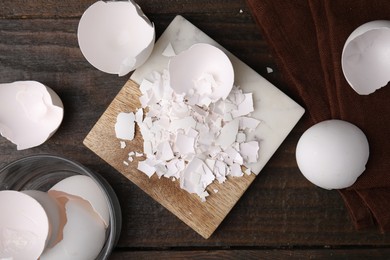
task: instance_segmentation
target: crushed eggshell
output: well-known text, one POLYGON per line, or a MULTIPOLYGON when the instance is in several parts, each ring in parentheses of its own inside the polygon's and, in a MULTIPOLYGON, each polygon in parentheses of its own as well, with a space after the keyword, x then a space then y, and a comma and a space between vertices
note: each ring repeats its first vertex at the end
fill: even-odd
MULTIPOLYGON (((136 113, 143 113, 137 120, 129 119, 131 124, 136 123, 139 127, 143 140, 143 154, 147 159, 139 161, 137 169, 146 174, 149 178, 156 174, 159 178, 164 177, 179 180, 181 188, 200 197, 201 201, 205 201, 209 194, 207 187, 214 181, 221 183, 225 182, 229 176, 238 177, 251 173, 250 168, 243 171, 242 167, 258 160, 259 148, 259 142, 255 140, 247 140, 248 134, 256 129, 260 121, 250 117, 250 113, 254 111, 252 93, 243 93, 239 86, 233 86, 234 73, 226 72, 226 68, 230 68, 231 63, 217 62, 225 71, 218 76, 219 70, 214 68, 215 64, 210 66, 199 61, 197 73, 186 72, 188 79, 181 82, 176 81, 176 89, 172 84, 172 78, 184 71, 173 67, 177 66, 173 60, 183 53, 171 58, 169 70, 165 70, 161 73, 153 72, 151 76, 141 82, 140 87, 141 95, 140 100, 142 108, 138 109, 136 113), (216 88, 225 88, 218 92, 216 88), (223 87, 222 82, 228 86, 223 87)), ((199 52, 204 56, 203 50, 215 58, 220 56, 214 53, 215 49, 205 44, 195 44, 190 50, 200 48, 199 52)), ((192 58, 191 63, 194 59, 193 54, 186 54, 192 58)), ((185 61, 181 60, 177 63, 183 65, 185 61)))
POLYGON ((77 36, 79 45, 82 53, 89 63, 101 71, 122 76, 127 74, 141 65, 147 60, 153 50, 155 38, 155 30, 153 25, 134 1, 97 1, 86 10, 79 21, 77 36))
POLYGON ((53 90, 42 84, 36 81, 16 81, 18 82, 0 84, 0 134, 16 145, 18 150, 28 149, 42 144, 53 135, 60 125, 63 118, 63 104, 60 98, 53 90))

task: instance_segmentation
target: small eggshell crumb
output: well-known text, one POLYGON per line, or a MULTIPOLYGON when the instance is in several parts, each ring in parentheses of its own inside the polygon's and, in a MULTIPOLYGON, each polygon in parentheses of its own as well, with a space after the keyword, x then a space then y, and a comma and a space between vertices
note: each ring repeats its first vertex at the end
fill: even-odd
POLYGON ((26 149, 41 145, 52 136, 61 124, 63 117, 63 105, 61 100, 53 90, 38 82, 34 81, 18 81, 12 83, 0 84, 0 134, 17 145, 18 150, 26 149))
POLYGON ((325 189, 342 189, 351 186, 356 180, 365 170, 365 166, 368 160, 369 154, 369 147, 367 139, 363 132, 356 126, 348 122, 340 120, 327 120, 314 125, 306 130, 299 140, 296 149, 296 158, 298 166, 303 175, 311 182, 316 185, 325 189))

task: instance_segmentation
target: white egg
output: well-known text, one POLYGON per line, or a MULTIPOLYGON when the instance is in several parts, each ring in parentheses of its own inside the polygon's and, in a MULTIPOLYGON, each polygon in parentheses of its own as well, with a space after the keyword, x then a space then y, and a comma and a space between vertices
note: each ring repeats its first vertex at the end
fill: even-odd
POLYGON ((57 199, 64 208, 67 220, 63 230, 63 238, 55 246, 44 251, 40 258, 42 260, 69 260, 67 259, 77 260, 96 259, 104 245, 106 233, 105 225, 87 201, 80 199, 68 198, 63 192, 57 199))
POLYGON ((296 158, 298 166, 303 175, 311 182, 316 185, 325 189, 342 189, 351 186, 356 180, 365 170, 365 166, 368 160, 369 154, 369 145, 366 137, 362 131, 354 125, 345 121, 339 120, 328 120, 319 123, 309 128, 301 137, 297 145, 296 152, 296 158))
POLYGON ((33 260, 38 259, 45 247, 47 238, 49 233, 49 222, 47 214, 41 204, 28 195, 17 191, 6 190, 4 191, 0 191, 0 203, 1 207, 0 222, 0 259, 27 260, 33 260))
POLYGON ((193 45, 187 50, 180 53, 170 59, 168 66, 171 88, 178 94, 185 94, 188 96, 198 96, 194 103, 200 105, 204 105, 208 106, 210 102, 215 102, 220 99, 226 99, 232 89, 234 81, 234 73, 233 66, 227 55, 223 51, 216 47, 209 44, 201 43, 193 45))
POLYGON ((106 197, 104 193, 91 177, 83 175, 75 175, 70 177, 69 177, 62 180, 53 186, 49 191, 59 191, 67 193, 71 195, 77 196, 89 202, 92 206, 92 207, 102 219, 107 227, 109 223, 109 210, 108 203, 106 197))
POLYGON ((342 68, 345 78, 353 89, 360 95, 367 95, 384 86, 390 81, 390 60, 389 56, 390 48, 390 21, 382 20, 367 22, 355 29, 347 39, 342 52, 342 68))
POLYGON ((16 81, 18 82, 0 84, 0 134, 17 145, 18 150, 30 148, 40 145, 52 136, 61 124, 63 117, 63 105, 59 97, 53 90, 38 82, 34 81, 16 81))
POLYGON ((49 248, 55 245, 58 241, 61 232, 60 229, 62 228, 61 223, 61 214, 59 206, 56 200, 49 195, 45 192, 36 190, 26 190, 22 193, 29 195, 40 203, 44 209, 48 217, 49 221, 49 234, 48 238, 46 242, 46 247, 49 248))
POLYGON ((132 1, 97 1, 88 8, 81 17, 78 28, 78 40, 81 51, 90 64, 103 72, 115 74, 122 76, 142 65, 148 58, 153 50, 155 38, 155 33, 154 26, 144 14, 139 6, 132 1))

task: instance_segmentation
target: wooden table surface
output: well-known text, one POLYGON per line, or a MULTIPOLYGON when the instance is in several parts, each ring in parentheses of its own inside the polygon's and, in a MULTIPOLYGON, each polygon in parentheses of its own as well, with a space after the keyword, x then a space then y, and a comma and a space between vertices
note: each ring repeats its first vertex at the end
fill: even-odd
MULTIPOLYGON (((83 12, 95 0, 37 0, 33 1, 15 0, 1 0, 0 5, 0 83, 6 83, 21 80, 37 80, 54 89, 62 99, 65 109, 64 120, 56 134, 41 146, 17 152, 15 145, 0 136, 0 163, 7 163, 28 155, 46 153, 59 155, 78 161, 105 177, 115 190, 122 206, 123 216, 123 226, 120 239, 110 259, 168 259, 177 258, 210 259, 291 258, 327 258, 332 257, 362 259, 369 257, 390 258, 390 234, 381 234, 376 230, 355 231, 342 200, 337 191, 328 191, 315 187, 303 178, 297 167, 295 159, 295 147, 300 136, 311 124, 306 113, 214 234, 207 241, 143 192, 83 145, 82 141, 130 76, 120 77, 103 73, 92 67, 83 57, 78 46, 76 33, 79 20, 83 12)), ((137 0, 147 16, 155 23, 157 38, 178 13, 183 16, 295 100, 300 98, 292 96, 277 69, 274 60, 252 18, 244 0, 137 0), (267 73, 267 67, 274 68, 274 73, 267 73)))

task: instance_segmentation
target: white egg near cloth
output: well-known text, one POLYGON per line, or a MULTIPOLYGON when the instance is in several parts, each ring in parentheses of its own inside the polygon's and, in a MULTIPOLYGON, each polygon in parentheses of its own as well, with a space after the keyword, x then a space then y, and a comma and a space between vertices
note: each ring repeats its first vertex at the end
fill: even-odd
POLYGON ((80 48, 82 53, 89 63, 101 71, 121 76, 125 75, 134 70, 144 63, 148 58, 153 50, 155 38, 155 31, 154 26, 144 14, 139 6, 134 1, 97 1, 88 8, 83 14, 79 22, 77 35, 80 48))
POLYGON ((341 62, 344 75, 347 81, 356 92, 361 95, 368 95, 387 85, 390 80, 390 21, 384 20, 376 20, 364 24, 355 29, 346 40, 342 53, 341 62))
POLYGON ((303 175, 312 183, 324 189, 342 189, 351 186, 364 171, 369 157, 369 145, 366 136, 357 126, 345 121, 332 119, 324 121, 316 124, 306 130, 299 140, 296 149, 296 158, 298 166, 303 175))
POLYGON ((42 144, 53 135, 60 125, 63 118, 63 103, 57 94, 50 88, 36 81, 18 81, 11 83, 6 83, 0 84, 0 134, 16 145, 18 150, 28 149, 42 144))

